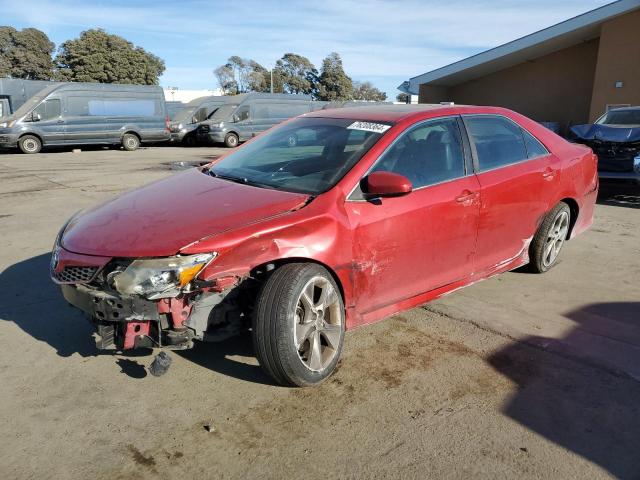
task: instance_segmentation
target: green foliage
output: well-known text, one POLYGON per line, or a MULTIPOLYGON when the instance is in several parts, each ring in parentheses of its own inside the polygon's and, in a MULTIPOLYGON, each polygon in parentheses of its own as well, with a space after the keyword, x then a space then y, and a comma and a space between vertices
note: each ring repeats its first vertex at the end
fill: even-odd
POLYGON ((399 93, 396 97, 396 101, 405 103, 409 103, 409 95, 405 93, 399 93))
POLYGON ((51 56, 54 49, 54 45, 43 31, 33 28, 26 28, 19 31, 12 27, 6 26, 0 26, 0 77, 8 76, 14 78, 18 78, 34 80, 47 80, 51 79, 53 67, 51 56))
POLYGON ((268 92, 270 88, 270 72, 258 63, 251 59, 245 59, 238 56, 230 56, 227 63, 216 68, 214 72, 220 86, 227 95, 232 95, 249 92, 268 92))
POLYGON ((120 36, 109 34, 101 29, 93 29, 82 32, 79 38, 64 42, 61 46, 58 54, 55 59, 57 80, 65 81, 111 83, 136 84, 157 85, 160 76, 165 70, 164 62, 158 57, 133 44, 120 36))
POLYGON ((318 91, 317 96, 319 100, 333 101, 344 100, 351 100, 353 93, 353 84, 351 79, 344 71, 341 58, 338 53, 333 52, 324 59, 322 64, 321 71, 319 78, 318 91))
POLYGON ((385 93, 373 86, 372 82, 367 81, 363 82, 355 82, 353 90, 353 100, 369 101, 373 101, 380 102, 385 101, 387 97, 386 93, 385 93))
POLYGON ((282 58, 277 61, 274 70, 274 85, 276 81, 275 75, 281 83, 282 88, 281 91, 292 94, 316 94, 318 86, 318 72, 309 59, 303 56, 292 53, 285 53, 282 58))

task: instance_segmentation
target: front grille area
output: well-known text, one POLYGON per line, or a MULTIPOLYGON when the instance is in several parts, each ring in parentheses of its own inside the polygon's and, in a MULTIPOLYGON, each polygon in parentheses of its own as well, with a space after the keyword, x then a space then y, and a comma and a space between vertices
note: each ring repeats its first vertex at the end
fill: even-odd
POLYGON ((56 272, 55 276, 58 281, 64 283, 87 283, 91 281, 98 271, 98 267, 90 266, 67 266, 60 272, 56 272))
POLYGON ((204 133, 208 133, 210 130, 210 126, 205 124, 206 125, 200 125, 198 129, 199 129, 200 132, 204 133))

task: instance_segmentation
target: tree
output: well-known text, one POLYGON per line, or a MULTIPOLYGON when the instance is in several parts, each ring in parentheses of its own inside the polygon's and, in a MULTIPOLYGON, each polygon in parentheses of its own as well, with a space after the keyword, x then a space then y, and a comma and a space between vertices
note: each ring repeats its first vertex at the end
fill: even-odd
POLYGON ((375 101, 380 102, 385 101, 387 97, 386 93, 385 93, 373 86, 372 82, 367 81, 363 82, 355 82, 353 90, 353 100, 370 101, 375 101))
MULTIPOLYGON (((214 73, 220 86, 227 95, 232 95, 249 92, 269 92, 271 75, 269 70, 265 69, 262 65, 251 59, 247 59, 237 56, 230 56, 227 63, 216 68, 214 73)), ((274 71, 274 92, 278 91, 277 86, 277 76, 274 71)), ((282 91, 281 86, 279 91, 282 91)))
POLYGON ((396 101, 404 103, 409 103, 410 99, 408 94, 406 93, 399 93, 396 97, 396 101))
POLYGON ((344 71, 341 58, 338 53, 333 52, 323 60, 321 71, 319 78, 318 91, 318 99, 327 101, 348 100, 352 98, 353 90, 353 84, 351 79, 344 71))
POLYGON ((55 59, 56 67, 56 79, 64 81, 135 84, 157 85, 165 67, 163 60, 117 35, 109 34, 101 29, 91 29, 81 33, 79 38, 64 42, 61 46, 58 54, 55 59))
POLYGON ((51 79, 53 69, 52 54, 54 50, 54 45, 43 31, 33 28, 26 28, 19 31, 12 27, 4 26, 0 28, 0 77, 9 76, 13 78, 19 78, 35 80, 47 80, 51 79))
POLYGON ((282 92, 293 94, 316 94, 318 86, 318 72, 309 59, 303 56, 292 53, 285 53, 282 58, 277 61, 274 70, 274 84, 276 83, 275 74, 282 83, 282 92))
POLYGON ((216 76, 218 83, 220 87, 223 91, 225 95, 234 95, 238 93, 238 86, 235 80, 234 71, 232 67, 228 64, 217 67, 214 71, 214 75, 216 76))

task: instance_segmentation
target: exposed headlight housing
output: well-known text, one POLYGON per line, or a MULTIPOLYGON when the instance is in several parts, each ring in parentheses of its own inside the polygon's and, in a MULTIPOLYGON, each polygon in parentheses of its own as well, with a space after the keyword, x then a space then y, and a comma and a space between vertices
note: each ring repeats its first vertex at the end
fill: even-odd
POLYGON ((135 295, 144 297, 150 300, 175 297, 208 265, 218 254, 214 252, 212 253, 149 259, 141 259, 135 260, 122 272, 114 276, 114 287, 122 295, 135 295))
POLYGON ((15 124, 15 120, 13 121, 4 122, 0 123, 0 128, 11 128, 15 124))

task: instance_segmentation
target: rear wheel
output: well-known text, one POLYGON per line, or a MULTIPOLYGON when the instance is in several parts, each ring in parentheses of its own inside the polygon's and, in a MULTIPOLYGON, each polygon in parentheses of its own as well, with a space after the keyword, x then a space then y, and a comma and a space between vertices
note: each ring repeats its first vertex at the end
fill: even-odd
POLYGON ((285 386, 310 386, 322 382, 334 371, 342 349, 345 327, 344 305, 336 283, 326 269, 319 265, 298 263, 285 265, 277 269, 265 283, 258 297, 254 314, 252 332, 255 350, 261 367, 278 383, 285 386))
POLYGON ((239 137, 234 133, 230 133, 225 136, 224 142, 226 146, 230 148, 234 148, 238 146, 239 142, 239 137))
POLYGON ((570 226, 571 214, 568 205, 561 201, 545 218, 535 235, 530 246, 530 270, 536 273, 544 273, 554 266, 561 250, 568 236, 570 226))
POLYGON ((125 150, 129 151, 133 151, 138 149, 140 145, 140 140, 137 135, 130 133, 125 133, 122 138, 122 145, 125 150))
POLYGON ((38 137, 31 135, 25 135, 19 139, 18 145, 22 153, 28 154, 32 154, 39 153, 42 147, 42 143, 38 137))

